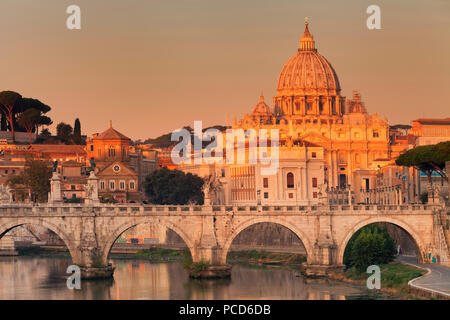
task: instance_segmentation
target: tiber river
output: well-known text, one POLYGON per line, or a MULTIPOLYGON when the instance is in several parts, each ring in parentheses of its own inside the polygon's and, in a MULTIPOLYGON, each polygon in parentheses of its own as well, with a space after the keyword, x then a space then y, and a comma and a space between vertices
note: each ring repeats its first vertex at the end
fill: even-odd
POLYGON ((132 299, 283 299, 378 299, 383 297, 373 295, 364 287, 323 280, 308 280, 301 276, 298 271, 284 268, 255 268, 239 265, 233 265, 231 280, 196 280, 190 279, 180 262, 155 263, 144 260, 122 259, 112 259, 113 263, 116 267, 114 279, 106 281, 82 281, 80 290, 71 290, 66 287, 66 280, 68 276, 65 272, 70 262, 70 258, 54 257, 38 257, 21 256, 17 257, 0 257, 0 299, 94 299, 109 300, 132 299))

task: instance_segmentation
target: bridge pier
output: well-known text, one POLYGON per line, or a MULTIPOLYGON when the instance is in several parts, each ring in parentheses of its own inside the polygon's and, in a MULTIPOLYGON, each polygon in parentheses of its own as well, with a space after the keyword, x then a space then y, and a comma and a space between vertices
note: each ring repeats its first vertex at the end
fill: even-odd
POLYGON ((338 248, 329 235, 325 237, 321 237, 316 243, 313 248, 312 256, 309 258, 307 263, 302 266, 302 271, 306 276, 317 277, 326 276, 331 273, 343 272, 345 268, 345 265, 337 263, 338 252, 338 248))
POLYGON ((109 265, 105 267, 80 267, 81 274, 81 278, 87 280, 106 279, 113 278, 114 271, 114 267, 111 265, 109 265))
POLYGON ((190 277, 195 278, 212 279, 227 278, 231 278, 231 265, 222 263, 221 260, 223 249, 217 246, 206 246, 202 247, 197 247, 193 258, 193 262, 189 269, 189 273, 190 277))
POLYGON ((112 278, 114 271, 114 267, 103 258, 98 247, 88 246, 79 248, 78 258, 73 259, 73 264, 80 266, 81 275, 82 279, 103 279, 112 278))

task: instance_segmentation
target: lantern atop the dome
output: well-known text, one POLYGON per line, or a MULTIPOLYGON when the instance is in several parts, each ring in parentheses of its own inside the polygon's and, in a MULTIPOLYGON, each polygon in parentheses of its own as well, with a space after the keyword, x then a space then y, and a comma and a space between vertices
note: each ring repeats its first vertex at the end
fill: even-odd
POLYGON ((313 37, 309 31, 308 25, 309 25, 308 19, 306 16, 305 21, 305 29, 304 33, 301 38, 300 43, 300 50, 303 51, 311 51, 315 50, 315 43, 313 37))

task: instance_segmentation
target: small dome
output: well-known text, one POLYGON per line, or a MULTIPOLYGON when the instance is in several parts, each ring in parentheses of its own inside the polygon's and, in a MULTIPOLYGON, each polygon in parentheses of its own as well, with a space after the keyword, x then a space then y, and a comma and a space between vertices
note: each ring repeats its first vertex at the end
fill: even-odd
POLYGON ((300 40, 300 48, 297 53, 290 58, 284 66, 280 74, 277 89, 278 96, 285 95, 307 95, 311 94, 324 95, 338 95, 341 89, 337 75, 331 64, 321 55, 317 51, 313 37, 310 33, 308 27, 308 22, 305 22, 305 31, 300 40))
POLYGON ((261 92, 261 95, 258 103, 253 109, 252 113, 258 115, 271 115, 272 113, 271 108, 265 103, 263 94, 261 92))

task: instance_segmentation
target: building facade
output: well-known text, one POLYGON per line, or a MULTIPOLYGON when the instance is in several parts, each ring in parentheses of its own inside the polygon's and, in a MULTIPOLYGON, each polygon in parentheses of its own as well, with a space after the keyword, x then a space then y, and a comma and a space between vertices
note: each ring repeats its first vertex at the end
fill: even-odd
POLYGON ((99 195, 103 197, 110 198, 120 203, 133 202, 140 202, 144 197, 144 185, 145 177, 153 171, 157 169, 157 153, 140 147, 131 147, 131 139, 114 129, 111 124, 107 130, 99 134, 95 134, 87 140, 87 155, 88 161, 94 160, 96 164, 96 175, 99 179, 99 195))
POLYGON ((376 169, 390 158, 389 139, 389 127, 387 119, 382 119, 376 114, 369 115, 359 93, 355 91, 352 99, 347 101, 341 94, 341 86, 336 72, 332 65, 317 51, 314 40, 306 23, 305 31, 300 40, 300 49, 284 64, 278 80, 277 94, 273 99, 274 106, 273 110, 265 103, 262 95, 258 104, 253 111, 234 123, 233 128, 248 129, 252 128, 279 129, 281 141, 291 139, 320 146, 324 149, 324 177, 327 187, 344 188, 353 184, 353 176, 356 169, 376 169))

